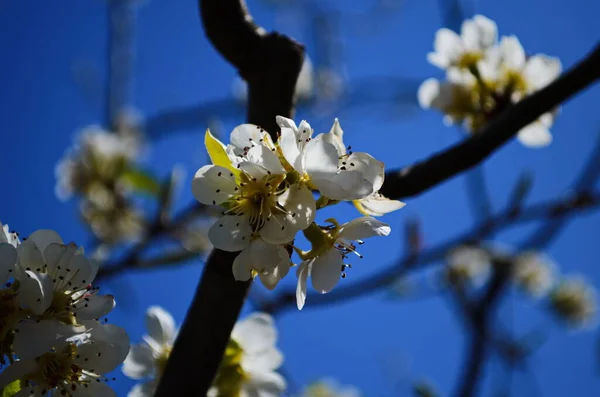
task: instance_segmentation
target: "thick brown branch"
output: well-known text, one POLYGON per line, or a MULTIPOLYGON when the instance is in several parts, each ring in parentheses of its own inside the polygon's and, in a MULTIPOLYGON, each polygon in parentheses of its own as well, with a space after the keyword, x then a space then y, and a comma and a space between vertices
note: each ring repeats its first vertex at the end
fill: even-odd
MULTIPOLYGON (((248 122, 262 126, 275 138, 278 129, 275 120, 276 115, 293 117, 293 99, 296 82, 303 60, 303 47, 285 36, 274 33, 267 34, 253 22, 243 0, 198 0, 206 35, 218 51, 235 67, 248 84, 249 99, 248 104, 248 122)), ((159 397, 172 395, 176 391, 177 395, 204 396, 210 387, 217 371, 233 328, 244 302, 251 282, 237 282, 233 277, 231 267, 237 253, 214 250, 208 260, 191 306, 184 321, 155 396, 159 397)))
POLYGON ((398 171, 387 172, 385 183, 381 190, 382 194, 391 198, 400 199, 417 195, 451 178, 483 161, 492 153, 506 143, 522 128, 534 121, 541 115, 553 109, 576 93, 590 85, 600 78, 600 44, 589 55, 551 84, 501 113, 481 131, 460 143, 421 162, 398 171))

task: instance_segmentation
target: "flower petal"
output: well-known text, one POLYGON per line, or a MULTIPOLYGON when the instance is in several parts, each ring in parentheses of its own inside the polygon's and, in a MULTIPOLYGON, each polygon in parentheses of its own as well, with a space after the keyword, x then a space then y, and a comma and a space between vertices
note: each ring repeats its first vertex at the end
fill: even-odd
POLYGON ((314 220, 316 212, 316 203, 312 192, 303 184, 296 183, 290 186, 287 191, 279 197, 279 203, 286 209, 293 219, 297 228, 304 231, 314 220))
POLYGON ((438 97, 440 96, 441 90, 441 84, 437 79, 433 78, 428 78, 419 87, 417 96, 420 107, 424 109, 428 109, 432 107, 441 108, 444 108, 440 106, 436 106, 433 104, 439 103, 438 97))
POLYGON ((281 129, 288 128, 293 130, 294 131, 298 130, 297 129, 295 122, 291 119, 281 116, 276 116, 276 121, 278 125, 281 129))
POLYGON ((148 332, 148 336, 161 345, 172 344, 175 338, 176 330, 175 321, 169 312, 158 306, 150 306, 146 313, 146 327, 148 332))
POLYGON ((331 175, 336 173, 338 168, 338 153, 335 146, 331 143, 323 139, 323 134, 320 134, 306 145, 304 153, 304 159, 305 169, 311 177, 322 178, 327 178, 331 175))
POLYGON ((243 384, 242 389, 248 397, 280 397, 285 390, 287 385, 285 379, 279 374, 275 372, 251 372, 249 381, 243 384))
POLYGON ((235 259, 232 265, 232 269, 235 280, 240 281, 249 281, 252 277, 252 272, 254 265, 252 258, 250 254, 250 245, 240 252, 235 259))
POLYGON ((301 173, 303 173, 302 158, 296 135, 294 131, 290 128, 281 127, 281 134, 279 140, 279 145, 284 157, 291 166, 296 170, 301 173))
POLYGON ((257 145, 250 149, 247 154, 247 158, 249 161, 259 165, 263 167, 271 173, 274 174, 284 174, 285 170, 281 164, 276 154, 270 149, 265 146, 261 145, 257 145))
POLYGON ((298 284, 297 282, 296 296, 297 306, 299 310, 302 310, 306 300, 307 290, 307 279, 309 275, 309 262, 302 262, 297 270, 298 284))
POLYGON ((113 310, 116 304, 113 295, 89 295, 72 307, 73 312, 75 312, 78 320, 88 320, 97 319, 105 316, 113 310))
POLYGON ((17 251, 14 246, 6 242, 2 242, 4 243, 0 243, 0 285, 4 285, 8 279, 14 271, 17 258, 17 251))
POLYGON ((443 27, 436 32, 434 43, 434 48, 435 52, 428 54, 427 58, 430 63, 442 69, 446 68, 463 53, 464 47, 461 38, 456 33, 451 30, 443 27))
POLYGON ((200 203, 210 205, 220 204, 232 197, 236 188, 235 178, 233 172, 221 166, 209 165, 205 165, 197 171, 192 182, 192 192, 194 196, 200 203))
MULTIPOLYGON (((115 397, 117 396, 115 392, 107 383, 103 382, 98 382, 94 379, 90 378, 90 382, 86 383, 87 387, 77 387, 74 389, 69 389, 68 392, 71 397, 95 397, 99 396, 106 397, 115 397)), ((56 393, 57 396, 59 393, 56 393)))
POLYGON ((313 287, 319 292, 323 294, 331 291, 337 284, 341 276, 341 268, 343 264, 343 260, 342 256, 335 248, 331 248, 323 254, 312 260, 311 267, 311 278, 313 287))
POLYGON ((537 148, 544 147, 548 145, 552 142, 552 136, 549 130, 540 120, 536 120, 520 130, 517 136, 518 140, 525 146, 532 148, 537 148))
POLYGON ((230 139, 231 144, 235 146, 239 150, 244 151, 251 148, 256 145, 266 144, 272 147, 272 143, 269 134, 262 128, 252 124, 243 124, 238 126, 231 132, 230 139))
POLYGON ((263 240, 271 244, 284 244, 293 240, 298 230, 295 219, 289 213, 279 213, 268 218, 264 226, 260 230, 260 235, 263 240))
POLYGON ((47 274, 28 271, 25 271, 23 277, 20 277, 20 285, 18 291, 17 299, 22 307, 27 308, 33 313, 40 316, 44 311, 50 307, 54 297, 54 290, 51 276, 47 274))
POLYGON ((523 69, 525 65, 526 57, 525 52, 519 40, 516 36, 509 36, 507 37, 503 37, 500 43, 500 49, 505 66, 515 70, 519 71, 523 69))
POLYGON ((240 251, 246 247, 249 243, 249 236, 253 233, 247 216, 228 215, 224 215, 213 224, 209 230, 208 235, 209 238, 214 247, 226 251, 233 252, 240 251))
POLYGON ((85 327, 65 324, 55 320, 42 320, 39 322, 22 322, 15 327, 16 331, 14 338, 13 349, 18 356, 22 359, 33 359, 41 355, 50 351, 53 347, 57 348, 64 345, 66 339, 85 331, 85 327))
POLYGON ((277 337, 277 331, 274 325, 273 319, 269 314, 263 313, 255 313, 236 323, 233 329, 231 336, 240 346, 246 354, 257 354, 266 349, 272 348, 275 344, 277 337))
POLYGON ((131 389, 127 395, 127 397, 153 397, 157 386, 157 381, 155 380, 137 384, 131 389))
POLYGON ((22 379, 28 374, 36 372, 38 369, 38 364, 32 359, 22 359, 15 362, 4 368, 0 375, 0 390, 1 390, 11 383, 17 380, 22 379))
POLYGON ((560 60, 557 58, 550 57, 543 55, 534 55, 528 59, 523 72, 526 80, 533 90, 538 90, 546 86, 554 80, 560 75, 562 68, 560 60))
POLYGON ((23 270, 29 270, 44 269, 45 263, 42 253, 38 247, 33 240, 27 239, 21 244, 17 248, 17 265, 23 270))
POLYGON ((389 225, 372 217, 359 217, 345 224, 340 228, 339 237, 350 240, 357 240, 375 236, 388 236, 391 230, 389 225))
POLYGON ((244 370, 251 373, 256 372, 262 373, 272 371, 280 367, 283 362, 283 354, 275 347, 269 347, 271 348, 264 349, 254 354, 245 354, 242 359, 242 366, 244 370))
POLYGON ((122 370, 125 375, 132 379, 140 379, 154 375, 154 358, 150 346, 144 343, 141 344, 132 345, 128 355, 123 364, 122 370))
POLYGON ((354 201, 355 206, 363 215, 372 216, 382 216, 386 214, 402 208, 406 205, 405 203, 397 200, 391 200, 376 192, 371 195, 363 199, 354 201))
POLYGON ((63 241, 56 231, 51 230, 42 229, 36 231, 30 235, 27 239, 27 241, 33 241, 41 252, 43 253, 47 246, 53 243, 64 244, 63 241))

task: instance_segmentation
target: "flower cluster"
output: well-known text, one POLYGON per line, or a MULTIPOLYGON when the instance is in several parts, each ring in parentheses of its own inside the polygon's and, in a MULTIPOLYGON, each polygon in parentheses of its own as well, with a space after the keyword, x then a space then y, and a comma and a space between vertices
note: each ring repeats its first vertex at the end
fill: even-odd
POLYGON ((585 328, 592 324, 597 312, 596 291, 583 277, 561 276, 557 265, 547 256, 541 253, 533 251, 526 251, 513 254, 504 249, 491 246, 461 246, 452 250, 447 257, 447 264, 443 270, 443 278, 446 284, 455 288, 478 287, 488 280, 493 268, 500 266, 510 266, 510 280, 514 285, 533 299, 549 298, 547 301, 552 312, 571 326, 575 328, 585 328))
POLYGON ((56 167, 56 195, 64 201, 74 195, 81 196, 80 210, 82 217, 91 228, 95 235, 104 242, 111 244, 119 241, 138 238, 143 229, 143 218, 130 199, 128 192, 142 181, 147 184, 152 183, 148 177, 143 175, 132 165, 140 151, 140 134, 133 123, 122 117, 114 132, 106 130, 99 126, 89 126, 82 130, 75 145, 67 151, 56 167))
MULTIPOLYGON (((483 16, 477 15, 463 23, 460 35, 446 28, 439 29, 435 36, 434 51, 428 55, 428 61, 446 72, 446 81, 439 81, 433 78, 428 79, 419 87, 418 97, 421 108, 438 108, 445 116, 444 120, 448 124, 463 124, 469 132, 475 133, 488 123, 492 118, 508 106, 541 89, 557 78, 561 71, 560 60, 541 54, 527 56, 517 37, 513 36, 502 37, 498 43, 496 23, 483 16)), ((518 132, 518 138, 522 144, 531 147, 540 147, 549 144, 553 140, 549 130, 554 120, 554 112, 548 112, 518 132)))
MULTIPOLYGON (((213 385, 208 394, 210 397, 244 396, 271 397, 281 395, 287 386, 282 376, 274 371, 281 366, 283 356, 275 346, 277 335, 272 319, 268 314, 255 313, 235 325, 222 362, 213 385)), ((128 393, 128 397, 150 397, 154 394, 159 380, 166 366, 177 332, 174 320, 171 315, 162 308, 154 306, 149 308, 146 317, 148 334, 143 337, 144 343, 133 345, 123 365, 124 374, 133 379, 146 381, 138 384, 128 393)))
POLYGON ((51 230, 37 230, 21 243, 17 233, 10 233, 5 225, 0 232, 0 281, 5 287, 0 290, 0 359, 3 364, 10 363, 0 374, 0 390, 14 384, 21 395, 41 395, 55 391, 63 395, 75 396, 115 396, 103 375, 115 369, 127 356, 129 349, 129 339, 124 330, 111 324, 103 323, 99 320, 113 310, 115 303, 113 296, 98 294, 98 289, 91 286, 98 269, 98 264, 84 256, 82 250, 73 243, 65 244, 57 233, 51 230))
POLYGON ((220 205, 224 210, 207 234, 215 248, 232 252, 242 251, 233 262, 233 273, 236 280, 245 281, 257 276, 267 288, 272 289, 292 268, 291 255, 294 250, 302 261, 297 271, 298 281, 297 300, 300 309, 305 303, 307 278, 311 275, 313 287, 321 293, 329 292, 336 285, 347 266, 344 261, 350 253, 362 256, 356 252, 356 244, 362 244, 365 237, 389 235, 390 226, 371 217, 381 215, 403 207, 403 203, 385 198, 378 191, 384 182, 384 164, 366 153, 354 153, 343 143, 343 132, 337 119, 329 132, 313 136, 313 128, 304 120, 297 127, 293 120, 277 116, 281 132, 275 144, 265 129, 249 124, 240 125, 232 131, 229 145, 225 146, 207 130, 204 141, 213 164, 200 167, 192 181, 192 192, 199 202, 210 205, 220 205), (327 219, 327 226, 314 223, 316 210, 342 201, 352 202, 365 216, 340 225, 335 219, 327 219), (311 244, 311 249, 305 252, 293 245, 298 231, 302 231, 311 244), (320 197, 315 199, 313 192, 319 193, 320 197))

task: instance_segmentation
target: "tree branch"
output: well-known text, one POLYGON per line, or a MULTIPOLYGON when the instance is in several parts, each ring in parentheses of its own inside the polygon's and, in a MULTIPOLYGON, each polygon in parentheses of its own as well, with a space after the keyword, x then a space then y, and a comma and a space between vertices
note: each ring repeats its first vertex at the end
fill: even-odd
MULTIPOLYGON (((262 126, 275 138, 278 129, 275 119, 276 114, 293 118, 293 98, 296 83, 304 57, 304 47, 284 36, 276 33, 267 33, 253 22, 243 0, 198 0, 200 12, 206 35, 218 51, 235 67, 248 84, 249 97, 247 116, 248 122, 262 126)), ((181 328, 155 396, 160 397, 170 396, 175 392, 179 395, 193 395, 204 396, 210 388, 222 358, 232 330, 243 304, 251 282, 238 282, 234 280, 231 267, 236 254, 215 249, 209 257, 191 306, 181 328)))
MULTIPOLYGON (((417 256, 409 254, 378 273, 348 285, 339 287, 327 294, 312 294, 308 296, 305 310, 338 303, 372 293, 382 287, 390 285, 413 270, 434 262, 444 257, 450 249, 458 245, 482 239, 494 231, 513 225, 543 219, 553 220, 564 215, 597 207, 600 203, 600 192, 582 192, 562 200, 543 202, 523 208, 516 212, 511 208, 501 211, 490 219, 482 222, 468 232, 444 242, 433 248, 422 252, 417 256)), ((262 305, 261 310, 274 313, 295 307, 295 289, 282 292, 272 299, 262 305)))
POLYGON ((460 143, 421 162, 398 171, 388 172, 381 193, 390 198, 399 199, 418 195, 435 186, 478 164, 511 139, 519 130, 537 119, 543 114, 553 109, 576 93, 590 85, 600 78, 600 45, 597 45, 588 56, 548 86, 510 107, 497 116, 481 131, 460 143))

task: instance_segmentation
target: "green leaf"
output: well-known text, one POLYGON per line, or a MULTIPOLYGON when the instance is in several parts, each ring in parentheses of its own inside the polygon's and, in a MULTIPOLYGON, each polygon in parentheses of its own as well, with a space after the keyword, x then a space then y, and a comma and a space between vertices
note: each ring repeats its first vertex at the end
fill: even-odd
POLYGON ((123 172, 121 176, 120 180, 136 191, 143 193, 147 193, 155 196, 160 193, 160 183, 156 177, 149 172, 139 169, 131 168, 123 172))
POLYGON ((7 385, 2 391, 2 393, 0 397, 11 397, 17 394, 23 388, 20 380, 17 380, 7 385))
POLYGON ((240 172, 237 168, 233 166, 227 154, 225 145, 212 135, 209 129, 207 129, 205 135, 205 145, 209 156, 213 164, 219 166, 223 167, 233 172, 236 177, 239 177, 240 172))

